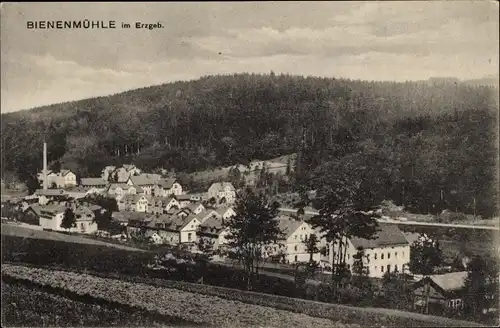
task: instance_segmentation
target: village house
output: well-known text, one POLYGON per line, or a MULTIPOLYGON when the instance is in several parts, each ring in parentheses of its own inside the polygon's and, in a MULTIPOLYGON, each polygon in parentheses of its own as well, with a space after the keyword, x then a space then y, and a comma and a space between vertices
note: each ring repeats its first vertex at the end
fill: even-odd
POLYGON ((136 212, 145 212, 143 213, 149 212, 149 204, 152 203, 152 197, 149 195, 138 195, 130 194, 122 197, 118 203, 119 210, 122 210, 136 212))
POLYGON ((173 219, 169 216, 165 215, 161 215, 152 219, 147 225, 146 236, 150 238, 155 244, 161 244, 178 245, 180 242, 180 236, 179 232, 176 227, 172 226, 173 219))
POLYGON ((212 184, 209 188, 207 194, 207 199, 214 199, 219 204, 230 204, 234 203, 236 196, 236 191, 234 187, 231 183, 227 182, 218 182, 212 184))
POLYGON ((197 239, 197 232, 200 222, 194 215, 182 216, 164 214, 157 216, 150 217, 143 220, 130 220, 127 229, 128 234, 130 235, 139 230, 143 229, 147 238, 152 238, 155 243, 164 244, 164 243, 173 244, 182 244, 186 245, 188 249, 193 249, 197 239))
MULTIPOLYGON (((76 175, 72 171, 63 169, 59 172, 47 171, 47 186, 50 188, 54 186, 57 188, 62 188, 69 187, 77 185, 77 180, 76 175)), ((44 176, 43 171, 38 174, 38 179, 41 185, 43 184, 44 176)))
POLYGON ((23 222, 30 224, 37 225, 41 224, 40 223, 41 212, 42 208, 44 207, 38 204, 31 204, 23 213, 23 222))
POLYGON ((464 288, 466 279, 468 274, 465 270, 460 272, 456 272, 432 275, 424 277, 415 283, 412 287, 412 292, 414 296, 414 309, 419 310, 424 309, 424 312, 433 314, 442 315, 448 313, 460 312, 464 306, 464 302, 463 298, 465 294, 464 288))
POLYGON ((188 205, 192 203, 192 202, 189 195, 185 194, 180 194, 182 195, 176 195, 174 196, 177 201, 178 201, 180 208, 184 208, 188 206, 188 205))
POLYGON ((164 214, 173 212, 170 210, 178 210, 180 207, 180 205, 176 199, 172 196, 171 196, 167 198, 163 197, 150 197, 151 199, 148 208, 147 212, 149 213, 158 214, 164 214))
POLYGON ((158 183, 161 179, 161 176, 157 174, 139 174, 141 175, 131 176, 127 181, 128 185, 142 188, 143 192, 148 195, 152 195, 153 193, 154 188, 158 183))
POLYGON ((109 183, 101 178, 81 178, 80 185, 84 187, 91 188, 101 189, 104 191, 108 184, 109 183))
POLYGON ((106 190, 105 193, 106 194, 114 198, 119 202, 126 195, 131 195, 142 194, 143 192, 142 188, 141 188, 137 186, 131 186, 127 184, 119 183, 120 184, 111 183, 106 190))
POLYGON ((203 205, 202 203, 191 203, 186 206, 186 209, 190 211, 192 213, 196 215, 197 215, 205 211, 206 209, 203 205))
POLYGON ((69 197, 65 190, 61 189, 39 189, 37 190, 36 190, 33 196, 38 198, 38 203, 43 206, 47 204, 52 201, 58 201, 68 199, 69 197))
POLYGON ((216 213, 221 217, 226 220, 227 220, 233 216, 237 215, 236 214, 232 207, 227 207, 223 206, 225 207, 220 207, 216 209, 215 210, 216 213))
MULTIPOLYGON (((363 249, 365 254, 365 265, 368 269, 369 273, 369 277, 380 278, 387 272, 408 272, 407 266, 410 259, 410 246, 405 236, 397 226, 391 224, 379 223, 378 230, 373 239, 366 239, 354 237, 344 240, 346 255, 346 266, 351 271, 354 260, 353 256, 357 254, 359 249, 363 249)), ((329 254, 329 260, 330 266, 333 262, 333 254, 338 254, 338 244, 333 245, 335 246, 330 245, 329 254), (335 252, 332 252, 332 247, 335 247, 335 252)))
POLYGON ((222 261, 226 257, 225 253, 226 249, 225 245, 227 244, 227 236, 229 232, 228 228, 224 227, 224 220, 222 217, 212 216, 207 218, 204 222, 200 224, 198 229, 197 234, 198 239, 203 239, 206 244, 211 244, 215 254, 213 257, 213 261, 222 261))
POLYGON ((74 204, 56 204, 43 207, 40 211, 40 218, 39 225, 44 229, 56 231, 62 231, 84 233, 88 234, 97 232, 97 224, 94 220, 95 216, 93 212, 89 208, 82 206, 77 206, 74 204), (74 212, 76 222, 76 226, 69 229, 62 228, 61 224, 63 220, 65 211, 69 208, 72 208, 74 212))
POLYGON ((221 218, 220 214, 213 209, 207 209, 203 211, 197 214, 197 215, 202 223, 208 219, 212 217, 214 217, 221 218))
POLYGON ((109 182, 116 183, 126 183, 131 176, 139 175, 142 171, 135 166, 136 165, 125 164, 120 167, 108 166, 104 168, 101 174, 102 179, 109 182))
MULTIPOLYGON (((308 262, 310 259, 310 255, 307 251, 306 242, 310 237, 311 235, 316 234, 316 232, 311 225, 306 222, 284 215, 277 217, 279 227, 283 234, 276 244, 270 245, 265 248, 264 253, 266 257, 273 257, 280 261, 287 263, 308 262)), ((320 252, 313 253, 313 260, 319 262, 320 260, 320 252)))
POLYGON ((183 191, 181 184, 174 178, 167 178, 165 179, 160 179, 156 184, 154 187, 154 195, 156 196, 163 197, 167 197, 171 195, 181 195, 183 191))

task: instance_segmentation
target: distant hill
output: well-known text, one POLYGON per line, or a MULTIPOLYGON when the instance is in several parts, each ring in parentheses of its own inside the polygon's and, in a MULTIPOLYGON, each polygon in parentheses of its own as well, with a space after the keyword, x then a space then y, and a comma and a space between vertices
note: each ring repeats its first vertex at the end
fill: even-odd
POLYGON ((498 87, 499 85, 499 76, 497 75, 495 76, 490 76, 478 79, 474 79, 468 80, 463 81, 463 83, 470 85, 479 85, 490 86, 494 86, 498 87))
POLYGON ((29 186, 33 186, 33 177, 42 167, 42 146, 44 139, 48 143, 50 167, 54 169, 61 167, 74 170, 80 177, 98 176, 104 166, 132 163, 147 171, 163 168, 188 173, 249 162, 255 159, 264 160, 300 152, 300 175, 305 177, 327 161, 342 161, 345 156, 354 153, 378 153, 383 160, 383 174, 390 175, 386 198, 401 202, 411 202, 420 211, 436 211, 443 206, 456 207, 463 212, 472 211, 492 212, 495 198, 491 184, 495 179, 497 151, 491 141, 497 130, 497 109, 494 95, 499 91, 489 86, 470 85, 447 79, 436 80, 432 83, 411 82, 399 83, 285 75, 237 74, 210 76, 187 82, 178 82, 133 90, 114 95, 58 104, 1 115, 2 140, 2 173, 15 173, 29 186))

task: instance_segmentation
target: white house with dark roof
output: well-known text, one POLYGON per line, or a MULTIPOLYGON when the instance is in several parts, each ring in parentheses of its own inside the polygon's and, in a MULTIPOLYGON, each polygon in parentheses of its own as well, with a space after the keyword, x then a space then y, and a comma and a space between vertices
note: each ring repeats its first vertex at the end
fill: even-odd
MULTIPOLYGON (((281 257, 281 261, 285 261, 286 263, 307 262, 310 260, 310 255, 307 251, 305 242, 309 239, 312 234, 316 234, 316 232, 311 225, 306 222, 284 215, 277 218, 279 227, 283 234, 282 238, 279 239, 277 244, 269 245, 265 250, 265 256, 276 256, 281 257)), ((320 253, 318 252, 313 254, 313 260, 320 262, 320 253)), ((318 243, 319 241, 319 235, 318 237, 318 243)))
POLYGON ((118 203, 119 210, 123 210, 135 212, 145 212, 143 213, 149 212, 149 205, 153 203, 152 197, 150 195, 138 194, 130 194, 122 197, 118 203))
MULTIPOLYGON (((369 277, 380 278, 388 271, 408 272, 407 266, 410 259, 410 244, 401 230, 395 225, 391 224, 379 223, 379 228, 373 239, 366 239, 354 237, 343 241, 347 243, 346 254, 346 265, 351 271, 354 260, 353 256, 357 254, 359 249, 363 249, 366 257, 364 261, 369 270, 369 277)), ((333 254, 338 254, 338 245, 330 246, 329 255, 330 266, 333 262, 333 254), (335 246, 335 252, 332 251, 335 246)))
POLYGON ((119 202, 126 195, 130 195, 143 194, 143 189, 137 186, 132 186, 127 184, 121 183, 111 183, 107 188, 105 192, 108 195, 114 198, 119 202))
MULTIPOLYGON (((77 185, 77 179, 76 174, 71 171, 72 170, 63 169, 59 172, 49 171, 48 170, 47 175, 48 186, 50 187, 55 184, 57 188, 62 188, 69 187, 77 185)), ((44 178, 43 172, 38 174, 38 179, 42 185, 43 182, 43 176, 44 178)))
POLYGON ((128 185, 142 188, 143 192, 148 195, 152 195, 155 187, 159 182, 161 180, 161 176, 157 174, 139 174, 141 175, 130 176, 127 182, 128 185))
POLYGON ((94 222, 95 214, 88 208, 84 206, 76 206, 73 204, 56 204, 46 206, 40 209, 40 218, 39 225, 44 229, 59 231, 64 231, 84 233, 90 234, 97 231, 97 223, 94 222), (65 229, 61 227, 65 212, 67 208, 72 208, 74 212, 76 222, 76 226, 69 229, 65 229))
POLYGON ((163 197, 167 197, 171 195, 180 195, 184 192, 183 191, 181 184, 174 178, 168 178, 164 179, 160 179, 156 184, 154 187, 154 195, 156 196, 163 197))
POLYGON ((235 202, 236 196, 236 190, 232 184, 228 182, 218 182, 212 184, 209 188, 207 192, 207 198, 210 199, 214 198, 219 204, 222 203, 231 204, 235 202))
POLYGON ((202 203, 190 203, 192 204, 188 204, 186 207, 190 212, 196 215, 197 215, 205 211, 206 209, 203 205, 202 203))

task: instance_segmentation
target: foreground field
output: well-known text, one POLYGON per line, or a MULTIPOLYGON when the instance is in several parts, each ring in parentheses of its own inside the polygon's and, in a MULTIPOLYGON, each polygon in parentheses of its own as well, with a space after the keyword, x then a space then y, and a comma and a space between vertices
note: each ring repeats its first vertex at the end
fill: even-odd
MULTIPOLYGON (((145 311, 132 311, 103 305, 91 304, 48 293, 35 288, 29 288, 25 286, 17 284, 9 284, 2 282, 2 326, 31 327, 49 326, 56 327, 74 327, 79 326, 96 327, 100 326, 117 327, 176 327, 174 326, 167 326, 165 320, 161 320, 153 318, 145 311)), ((176 324, 178 327, 181 323, 176 324)))
POLYGON ((257 324, 269 327, 285 327, 296 325, 307 327, 314 325, 322 328, 325 324, 330 327, 423 327, 430 326, 465 327, 482 326, 475 323, 381 308, 360 308, 312 301, 212 286, 160 279, 114 274, 105 274, 94 272, 90 275, 50 269, 31 268, 4 264, 2 270, 3 278, 14 277, 24 283, 29 282, 30 279, 36 283, 51 286, 57 294, 69 290, 83 294, 77 290, 81 284, 89 283, 93 287, 82 292, 89 297, 102 300, 108 294, 108 300, 112 300, 162 314, 199 323, 207 321, 213 325, 225 327, 247 327, 257 324), (227 316, 232 317, 234 322, 229 323, 223 320, 227 316), (151 304, 156 296, 158 303, 151 304), (318 318, 326 318, 326 322, 318 318), (102 285, 103 281, 110 283, 102 285), (166 307, 163 311, 162 306, 166 307))
POLYGON ((8 277, 43 286, 48 286, 54 289, 88 296, 100 300, 115 302, 162 315, 173 317, 198 324, 222 327, 247 327, 251 326, 282 327, 361 327, 358 325, 347 325, 327 319, 316 318, 301 314, 255 305, 246 304, 241 302, 227 300, 215 297, 137 283, 133 284, 128 282, 111 279, 99 278, 91 275, 24 267, 4 264, 2 268, 2 274, 8 277))

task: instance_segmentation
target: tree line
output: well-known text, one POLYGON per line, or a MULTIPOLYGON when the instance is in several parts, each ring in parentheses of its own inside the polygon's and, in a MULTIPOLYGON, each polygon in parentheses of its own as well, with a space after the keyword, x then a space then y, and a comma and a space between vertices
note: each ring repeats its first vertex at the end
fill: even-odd
POLYGON ((54 105, 2 115, 2 174, 12 172, 31 185, 35 173, 41 169, 43 140, 49 144, 49 160, 52 167, 65 167, 75 171, 81 176, 98 176, 104 166, 134 163, 148 172, 161 167, 181 172, 190 172, 247 162, 253 159, 267 159, 296 152, 300 153, 298 181, 306 179, 319 167, 333 161, 342 161, 361 151, 370 152, 380 157, 380 169, 377 174, 387 176, 387 186, 382 190, 384 197, 420 213, 435 212, 445 209, 486 216, 497 214, 496 175, 497 145, 495 141, 497 116, 496 87, 475 86, 449 81, 432 81, 397 83, 280 75, 238 74, 225 76, 207 76, 195 81, 174 83, 134 90, 116 95, 54 105))

